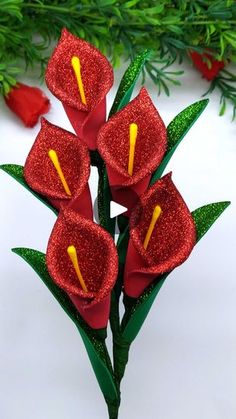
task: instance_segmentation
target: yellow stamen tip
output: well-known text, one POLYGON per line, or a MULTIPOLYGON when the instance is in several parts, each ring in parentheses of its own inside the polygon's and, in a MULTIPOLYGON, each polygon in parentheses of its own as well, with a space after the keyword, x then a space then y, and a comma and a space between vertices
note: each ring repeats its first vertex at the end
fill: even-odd
POLYGON ((131 123, 129 126, 129 132, 130 146, 129 153, 128 172, 131 177, 133 173, 134 164, 134 161, 135 149, 138 131, 138 127, 136 123, 131 123))
POLYGON ((154 220, 155 218, 156 222, 159 217, 162 211, 160 206, 158 205, 156 206, 155 207, 153 213, 153 218, 154 220))
POLYGON ((55 150, 52 149, 48 151, 48 155, 52 162, 57 172, 63 186, 66 193, 70 196, 72 195, 61 168, 59 160, 57 154, 55 150))
POLYGON ((75 246, 71 245, 69 247, 68 245, 67 251, 76 273, 81 286, 84 292, 88 292, 88 290, 83 278, 80 270, 77 256, 77 252, 75 246))
POLYGON ((81 73, 81 65, 79 57, 75 56, 74 55, 71 59, 71 64, 73 68, 77 81, 79 91, 82 103, 86 105, 87 103, 85 95, 83 83, 81 73))
POLYGON ((151 221, 147 232, 146 235, 143 246, 146 251, 147 248, 150 240, 156 223, 160 216, 162 211, 160 206, 158 205, 156 205, 153 211, 153 213, 151 221))

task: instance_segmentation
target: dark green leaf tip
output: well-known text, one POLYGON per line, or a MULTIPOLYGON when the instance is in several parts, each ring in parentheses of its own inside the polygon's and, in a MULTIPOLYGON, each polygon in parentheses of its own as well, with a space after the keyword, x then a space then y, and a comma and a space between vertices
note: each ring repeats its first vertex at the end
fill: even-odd
POLYGON ((58 213, 57 209, 52 206, 46 198, 36 192, 32 189, 30 187, 26 182, 24 178, 24 167, 20 165, 12 164, 2 164, 4 165, 0 165, 0 168, 13 178, 26 189, 30 192, 38 199, 42 202, 49 208, 57 215, 58 215, 58 213))
POLYGON ((209 99, 204 99, 195 103, 194 103, 186 108, 177 115, 171 122, 167 127, 168 145, 167 153, 171 151, 182 139, 187 133, 192 126, 199 117, 209 103, 209 99))
POLYGON ((22 176, 23 178, 23 166, 14 164, 2 164, 1 166, 0 164, 0 169, 4 171, 10 175, 14 177, 19 176, 19 177, 22 176))
POLYGON ((123 76, 118 89, 114 102, 111 109, 109 117, 110 117, 124 106, 129 100, 131 96, 134 85, 145 63, 150 57, 153 51, 147 49, 142 52, 136 56, 127 69, 123 76), (128 96, 127 100, 125 102, 123 97, 128 96))
POLYGON ((196 231, 197 235, 196 240, 197 242, 203 237, 218 218, 230 204, 230 201, 224 201, 222 202, 212 203, 201 207, 192 212, 192 216, 194 220, 196 227, 196 231))
POLYGON ((166 167, 177 148, 189 130, 196 121, 206 107, 210 99, 204 99, 189 106, 178 114, 170 123, 167 128, 167 140, 168 144, 166 153, 162 161, 153 174, 150 183, 152 185, 161 177, 166 167))

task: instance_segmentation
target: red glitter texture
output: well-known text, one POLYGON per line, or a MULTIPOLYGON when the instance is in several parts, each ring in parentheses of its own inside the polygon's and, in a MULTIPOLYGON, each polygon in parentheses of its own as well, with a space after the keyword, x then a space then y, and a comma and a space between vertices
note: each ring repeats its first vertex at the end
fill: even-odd
POLYGON ((216 78, 221 69, 223 69, 225 65, 223 61, 219 61, 214 59, 211 55, 206 53, 202 54, 200 54, 196 52, 191 52, 190 55, 195 67, 202 73, 202 77, 210 81, 216 78), (205 60, 204 62, 204 57, 208 59, 211 63, 211 67, 209 68, 208 64, 205 60))
POLYGON ((81 216, 69 208, 61 212, 56 222, 50 237, 48 244, 46 259, 48 269, 51 276, 57 285, 63 289, 69 296, 86 322, 93 328, 101 328, 106 327, 109 316, 110 298, 110 293, 116 281, 118 268, 118 261, 117 252, 113 241, 111 237, 103 228, 91 221, 81 216), (84 280, 88 289, 88 292, 83 291, 81 287, 73 266, 71 261, 67 253, 67 247, 73 245, 76 247, 79 265, 84 280))
POLYGON ((64 28, 60 40, 51 58, 50 58, 46 72, 46 82, 48 87, 51 91, 62 103, 73 127, 80 138, 92 149, 96 149, 96 136, 99 128, 105 122, 106 114, 106 95, 110 89, 113 83, 113 69, 105 56, 100 53, 100 51, 87 42, 74 36, 64 28), (71 58, 74 56, 79 57, 81 64, 81 73, 87 104, 83 104, 81 100, 77 82, 71 63, 71 58))
POLYGON ((88 186, 88 180, 90 172, 90 159, 88 150, 85 144, 78 139, 75 135, 50 123, 42 117, 42 124, 41 129, 26 160, 24 171, 24 176, 27 183, 33 190, 44 196, 58 209, 63 208, 69 204, 77 208, 78 211, 92 219, 92 207, 90 194, 88 186), (56 170, 51 160, 48 155, 50 148, 56 151, 65 178, 72 194, 71 198, 66 193, 56 170))
POLYGON ((50 101, 40 89, 36 87, 32 87, 21 83, 19 83, 14 87, 13 87, 8 95, 4 98, 7 105, 22 121, 26 127, 34 127, 37 123, 40 116, 48 112, 50 108, 50 101))
POLYGON ((126 294, 132 297, 139 297, 147 286, 159 275, 170 271, 185 261, 190 254, 196 242, 196 234, 194 222, 190 213, 186 205, 171 179, 171 174, 168 174, 158 181, 145 193, 141 196, 140 201, 132 213, 130 220, 130 239, 126 261, 124 282, 126 294), (156 205, 161 206, 162 212, 157 222, 146 250, 144 249, 143 245, 152 217, 153 211, 156 205))
POLYGON ((100 130, 98 136, 98 149, 106 164, 109 181, 114 199, 121 204, 126 206, 130 209, 135 204, 130 197, 138 196, 146 190, 152 173, 159 165, 165 153, 167 144, 166 133, 166 128, 146 89, 142 88, 138 96, 120 111, 111 118, 100 130), (133 174, 131 177, 128 173, 129 147, 129 125, 135 122, 138 126, 138 133, 136 142, 133 174))

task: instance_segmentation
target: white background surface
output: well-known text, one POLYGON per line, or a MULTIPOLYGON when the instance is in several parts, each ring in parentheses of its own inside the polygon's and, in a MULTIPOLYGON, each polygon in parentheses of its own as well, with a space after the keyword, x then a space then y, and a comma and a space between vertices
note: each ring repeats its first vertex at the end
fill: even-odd
MULTIPOLYGON (((218 117, 218 95, 210 96, 210 103, 204 113, 188 134, 169 164, 167 170, 173 170, 173 179, 191 210, 210 202, 225 200, 231 200, 232 204, 195 249, 187 262, 173 272, 162 289, 142 330, 131 350, 130 360, 122 386, 123 396, 119 419, 235 419, 236 415, 236 237, 236 123, 230 123, 230 113, 222 118, 218 117)), ((54 214, 7 175, 0 171, 0 278, 1 282, 0 305, 0 419, 103 419, 107 417, 105 404, 96 382, 80 338, 74 326, 30 267, 9 250, 13 247, 29 247, 44 251, 55 220, 54 214)), ((26 130, 2 103, 0 107, 0 163, 14 163, 23 164, 40 126, 26 130)), ((182 109, 198 100, 208 85, 197 72, 188 70, 182 78, 182 87, 173 88, 170 98, 156 96, 152 84, 146 84, 158 109, 166 124, 182 109)), ((49 94, 45 88, 52 101, 52 108, 47 117, 49 121, 71 130, 69 123, 60 103, 49 94)), ((90 183, 95 195, 97 179, 93 176, 90 183)), ((109 96, 109 105, 114 95, 114 88, 109 96)))

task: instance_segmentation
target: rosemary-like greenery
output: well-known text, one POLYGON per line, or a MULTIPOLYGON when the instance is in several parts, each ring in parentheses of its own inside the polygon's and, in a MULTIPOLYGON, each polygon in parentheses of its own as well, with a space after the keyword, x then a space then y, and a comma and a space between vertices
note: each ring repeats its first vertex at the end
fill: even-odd
MULTIPOLYGON (((236 5, 235 0, 161 0, 157 1, 150 0, 0 0, 0 93, 6 96, 17 81, 17 76, 30 66, 44 70, 49 55, 52 42, 57 40, 63 27, 92 43, 111 59, 114 66, 119 66, 120 58, 131 59, 140 51, 147 48, 153 50, 153 59, 146 64, 145 71, 151 78, 157 87, 159 93, 164 92, 169 95, 169 87, 173 84, 180 84, 178 77, 183 71, 172 71, 170 67, 177 60, 180 64, 191 49, 201 53, 208 49, 215 59, 236 62, 236 5)), ((225 110, 227 100, 233 104, 234 117, 236 112, 236 99, 235 76, 224 69, 217 78, 211 83, 209 93, 216 88, 220 89, 221 95, 221 115, 225 110)))

